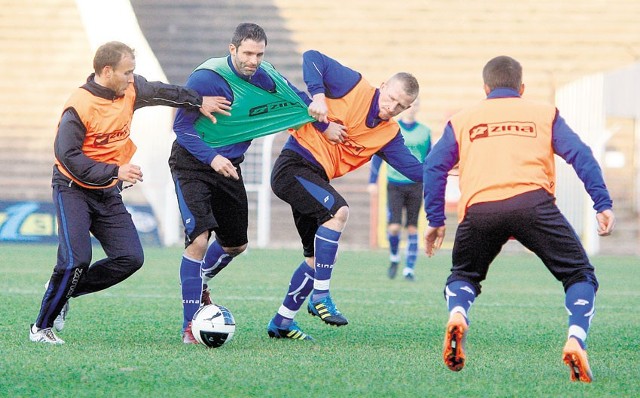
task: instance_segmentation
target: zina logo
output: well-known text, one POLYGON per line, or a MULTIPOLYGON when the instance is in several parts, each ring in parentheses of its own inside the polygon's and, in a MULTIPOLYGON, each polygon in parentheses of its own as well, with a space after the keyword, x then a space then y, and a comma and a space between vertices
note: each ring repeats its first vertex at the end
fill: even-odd
POLYGON ((97 134, 94 139, 94 146, 103 146, 109 144, 109 143, 123 140, 129 137, 129 126, 125 125, 120 129, 112 131, 112 132, 97 134))
POLYGON ((367 148, 349 137, 347 137, 342 144, 342 147, 347 151, 357 156, 363 151, 367 148))
POLYGON ((502 122, 498 123, 480 124, 473 127, 469 130, 470 141, 474 141, 476 139, 508 135, 534 138, 537 136, 535 123, 531 122, 502 122))
POLYGON ((279 101, 271 103, 257 106, 249 110, 249 117, 257 116, 263 114, 271 112, 275 112, 295 107, 300 107, 302 106, 298 103, 287 101, 279 101))

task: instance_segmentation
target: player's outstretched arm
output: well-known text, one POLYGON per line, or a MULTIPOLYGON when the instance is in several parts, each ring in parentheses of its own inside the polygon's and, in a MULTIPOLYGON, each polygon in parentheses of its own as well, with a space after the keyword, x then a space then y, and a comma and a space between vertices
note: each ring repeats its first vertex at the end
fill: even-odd
POLYGON ((227 116, 231 115, 229 111, 231 108, 229 100, 222 96, 204 96, 202 102, 200 109, 200 113, 209 118, 213 123, 217 123, 217 120, 213 113, 215 113, 227 116))

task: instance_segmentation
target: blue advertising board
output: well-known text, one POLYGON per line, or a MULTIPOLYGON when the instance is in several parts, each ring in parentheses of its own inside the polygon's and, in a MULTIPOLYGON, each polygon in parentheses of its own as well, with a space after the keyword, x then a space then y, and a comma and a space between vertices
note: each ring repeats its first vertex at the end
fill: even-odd
MULTIPOLYGON (((58 244, 58 232, 56 214, 53 204, 49 202, 19 201, 0 201, 0 243, 36 243, 40 244, 49 243, 58 244)), ((126 205, 127 209, 131 215, 143 245, 160 245, 160 239, 157 221, 150 206, 137 206, 126 205)))

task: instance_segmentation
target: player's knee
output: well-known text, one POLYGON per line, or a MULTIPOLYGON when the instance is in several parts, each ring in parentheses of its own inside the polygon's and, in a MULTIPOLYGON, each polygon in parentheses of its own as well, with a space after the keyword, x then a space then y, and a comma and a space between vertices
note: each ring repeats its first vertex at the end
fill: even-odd
POLYGON ((196 237, 185 249, 185 255, 190 258, 197 260, 202 260, 207 250, 208 246, 209 235, 205 232, 196 237))
POLYGON ((397 235, 399 234, 401 229, 401 225, 399 224, 394 223, 388 225, 388 233, 392 235, 397 235))
POLYGON ((343 206, 336 211, 332 218, 323 223, 322 226, 332 230, 342 232, 346 225, 349 215, 349 210, 348 206, 343 206))
POLYGON ((144 251, 140 250, 133 253, 130 256, 130 264, 137 269, 141 268, 144 262, 144 251))
POLYGON ((343 206, 336 212, 334 216, 334 220, 340 223, 344 226, 347 222, 349 217, 349 207, 347 206, 343 206))
POLYGON ((133 252, 126 255, 119 257, 118 261, 121 265, 121 266, 127 270, 129 275, 132 274, 141 268, 144 262, 144 255, 142 251, 137 252, 133 252))
POLYGON ((246 242, 245 244, 241 245, 242 246, 228 247, 223 247, 223 250, 228 254, 233 257, 234 257, 240 254, 246 250, 247 246, 246 242))

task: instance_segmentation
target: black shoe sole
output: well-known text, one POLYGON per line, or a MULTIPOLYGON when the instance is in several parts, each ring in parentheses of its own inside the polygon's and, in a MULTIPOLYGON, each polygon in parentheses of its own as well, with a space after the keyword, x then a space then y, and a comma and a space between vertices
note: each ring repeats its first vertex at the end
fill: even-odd
POLYGON ((329 318, 333 318, 331 316, 323 319, 318 315, 313 312, 312 310, 307 307, 307 310, 309 314, 315 317, 319 317, 323 322, 329 325, 340 327, 348 324, 348 320, 344 317, 344 321, 335 321, 329 318))

